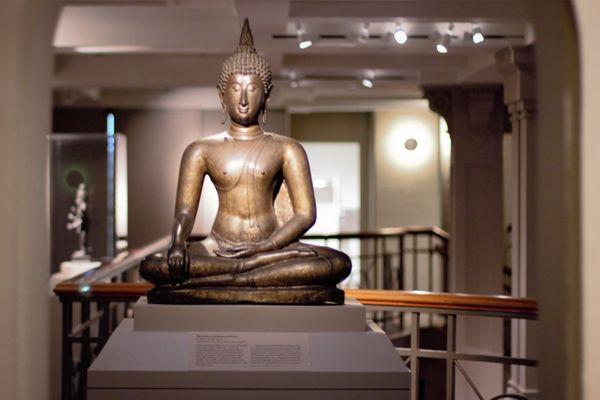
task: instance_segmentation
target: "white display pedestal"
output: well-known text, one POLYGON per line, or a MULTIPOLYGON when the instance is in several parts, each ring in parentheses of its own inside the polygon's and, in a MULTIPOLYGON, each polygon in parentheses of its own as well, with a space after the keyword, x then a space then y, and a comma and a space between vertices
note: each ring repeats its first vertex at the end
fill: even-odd
POLYGON ((364 307, 352 299, 342 306, 198 305, 148 305, 143 298, 135 307, 136 322, 129 318, 122 321, 88 371, 88 400, 155 399, 262 399, 266 398, 283 399, 410 399, 410 374, 383 331, 370 321, 365 326, 364 307))

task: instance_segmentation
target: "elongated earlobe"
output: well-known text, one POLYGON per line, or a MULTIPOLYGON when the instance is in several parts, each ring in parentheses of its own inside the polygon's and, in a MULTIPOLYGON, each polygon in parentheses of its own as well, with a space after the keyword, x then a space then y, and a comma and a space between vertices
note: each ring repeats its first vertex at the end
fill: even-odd
POLYGON ((224 100, 224 96, 222 91, 221 90, 219 85, 217 85, 217 91, 222 108, 222 113, 221 124, 225 124, 227 116, 227 112, 226 107, 224 100))
POLYGON ((267 123, 267 112, 269 100, 269 99, 268 95, 265 100, 262 117, 262 121, 265 126, 267 123))

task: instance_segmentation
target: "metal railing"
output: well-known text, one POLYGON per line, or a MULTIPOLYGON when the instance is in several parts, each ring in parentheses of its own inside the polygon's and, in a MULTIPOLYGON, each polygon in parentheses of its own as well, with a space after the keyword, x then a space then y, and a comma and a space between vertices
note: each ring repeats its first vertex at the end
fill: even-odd
POLYGON ((169 238, 165 237, 143 247, 124 254, 113 261, 76 277, 58 284, 54 289, 62 305, 62 345, 61 396, 62 400, 81 399, 86 398, 87 370, 121 320, 131 313, 130 303, 137 300, 140 296, 132 293, 130 287, 119 291, 122 284, 128 285, 137 280, 137 266, 147 255, 162 251, 168 246, 169 238))
POLYGON ((374 289, 388 289, 411 290, 448 291, 448 246, 449 234, 440 228, 421 226, 407 226, 394 228, 384 228, 372 231, 365 231, 357 233, 323 234, 313 234, 305 236, 302 240, 309 243, 320 244, 340 250, 349 255, 353 264, 353 270, 360 274, 360 280, 350 281, 350 287, 356 287, 374 289))
MULTIPOLYGON (((479 400, 485 400, 477 385, 460 362, 469 361, 507 365, 537 366, 537 360, 488 354, 473 354, 458 351, 456 346, 458 317, 487 317, 492 318, 537 320, 537 302, 531 299, 517 298, 506 296, 491 296, 444 293, 368 290, 357 290, 350 293, 369 308, 378 310, 397 311, 410 315, 410 347, 396 347, 398 354, 402 356, 411 370, 411 400, 420 399, 420 373, 419 362, 423 359, 443 360, 445 364, 445 399, 451 400, 455 399, 456 369, 462 375, 468 386, 479 400), (445 350, 422 348, 420 344, 420 329, 422 315, 441 315, 446 319, 445 350)), ((496 396, 491 399, 509 398, 527 400, 525 396, 503 393, 496 396)))
MULTIPOLYGON (((152 286, 140 280, 136 270, 140 262, 146 255, 165 250, 169 239, 163 238, 143 248, 132 252, 120 259, 57 285, 54 289, 62 304, 62 340, 63 344, 62 363, 62 400, 86 399, 87 370, 121 320, 132 315, 131 304, 146 293, 152 286)), ((419 288, 419 283, 431 283, 429 287, 440 285, 442 290, 447 286, 447 253, 448 237, 445 232, 436 228, 408 227, 352 234, 316 235, 304 238, 312 242, 319 241, 329 246, 345 249, 344 244, 352 240, 359 240, 359 246, 353 247, 358 252, 350 254, 354 263, 360 262, 361 277, 368 276, 366 280, 361 280, 361 286, 379 289, 404 289, 407 273, 410 277, 431 275, 431 279, 411 279, 410 289, 419 288), (436 267, 438 280, 433 279, 436 267)), ((347 290, 348 294, 369 306, 376 320, 386 328, 385 314, 400 317, 400 331, 418 332, 421 325, 421 313, 431 309, 422 296, 417 304, 390 304, 388 297, 383 304, 373 297, 373 293, 408 293, 388 290, 347 290), (412 317, 404 324, 406 312, 412 317)), ((435 311, 446 316, 447 325, 453 333, 456 319, 455 311, 440 312, 447 308, 442 307, 435 311)), ((415 366, 420 358, 441 358, 440 354, 421 349, 416 353, 415 366)), ((451 357, 453 365, 459 366, 460 354, 450 350, 447 357, 451 357)), ((504 361, 519 364, 519 360, 503 357, 504 361)), ((507 314, 503 318, 519 318, 518 314, 507 314)), ((474 310, 461 310, 468 313, 474 310)))

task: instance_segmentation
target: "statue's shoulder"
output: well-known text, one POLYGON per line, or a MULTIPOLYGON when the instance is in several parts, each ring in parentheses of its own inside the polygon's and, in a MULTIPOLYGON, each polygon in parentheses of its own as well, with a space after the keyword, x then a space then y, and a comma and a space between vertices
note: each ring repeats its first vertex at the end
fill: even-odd
POLYGON ((219 133, 202 138, 194 142, 203 147, 208 147, 220 144, 224 141, 227 136, 228 138, 227 132, 224 131, 219 133))
POLYGON ((280 145, 286 149, 292 150, 297 149, 295 150, 303 149, 301 143, 296 140, 288 136, 286 136, 274 133, 269 132, 268 134, 272 136, 274 140, 275 141, 279 143, 280 145))
POLYGON ((186 153, 198 155, 206 154, 208 152, 217 145, 223 142, 223 140, 227 133, 223 132, 218 134, 213 135, 199 139, 189 144, 184 152, 186 153))

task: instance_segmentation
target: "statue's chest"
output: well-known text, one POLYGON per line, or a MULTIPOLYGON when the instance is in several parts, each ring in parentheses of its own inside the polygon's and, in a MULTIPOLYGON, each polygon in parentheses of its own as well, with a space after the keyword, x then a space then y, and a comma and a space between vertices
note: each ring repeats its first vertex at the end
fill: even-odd
POLYGON ((237 142, 231 141, 225 142, 220 150, 211 155, 212 162, 209 163, 208 172, 217 189, 224 190, 231 190, 240 185, 246 186, 250 184, 261 186, 268 185, 273 181, 281 169, 281 161, 273 145, 272 140, 264 139, 258 143, 248 142, 237 142))

